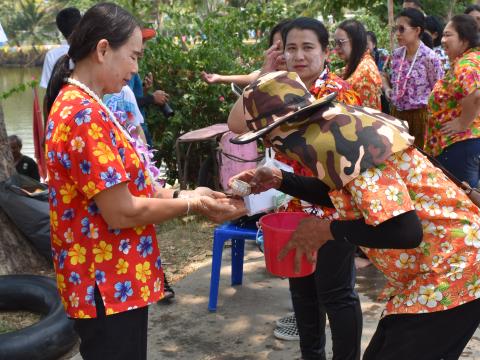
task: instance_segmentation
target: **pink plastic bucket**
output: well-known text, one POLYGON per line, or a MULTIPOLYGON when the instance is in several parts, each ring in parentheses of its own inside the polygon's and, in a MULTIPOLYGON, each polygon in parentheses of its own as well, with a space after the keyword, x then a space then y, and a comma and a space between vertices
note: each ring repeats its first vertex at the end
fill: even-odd
POLYGON ((304 255, 301 260, 300 273, 295 273, 294 266, 295 251, 291 250, 282 261, 277 260, 277 256, 282 248, 288 243, 292 234, 297 227, 300 221, 311 215, 301 212, 280 212, 265 215, 260 220, 260 225, 263 233, 264 245, 264 251, 266 266, 267 270, 274 275, 285 277, 303 277, 312 274, 315 270, 315 264, 311 264, 304 255))

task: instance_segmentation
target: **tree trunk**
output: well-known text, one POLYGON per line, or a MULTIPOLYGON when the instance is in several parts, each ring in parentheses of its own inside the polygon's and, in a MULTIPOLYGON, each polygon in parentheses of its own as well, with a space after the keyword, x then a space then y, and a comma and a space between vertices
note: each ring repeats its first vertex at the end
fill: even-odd
MULTIPOLYGON (((6 215, 4 211, 0 207, 0 275, 8 274, 31 273, 36 273, 49 270, 49 265, 45 259, 39 254, 6 215)), ((4 181, 10 177, 15 171, 13 164, 13 158, 11 154, 6 131, 2 106, 0 105, 0 182, 4 181)))
POLYGON ((394 49, 394 35, 392 31, 394 24, 394 5, 393 0, 388 0, 388 26, 390 37, 390 53, 392 53, 394 49))

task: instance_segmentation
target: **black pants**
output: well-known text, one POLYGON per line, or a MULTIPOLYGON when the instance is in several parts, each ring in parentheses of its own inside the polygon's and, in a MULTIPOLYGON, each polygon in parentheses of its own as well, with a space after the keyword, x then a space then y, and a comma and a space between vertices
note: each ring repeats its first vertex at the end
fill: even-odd
POLYGON ((449 310, 420 314, 408 314, 390 315, 380 320, 377 329, 364 354, 363 360, 455 360, 459 358, 463 350, 473 335, 480 323, 480 298, 449 310))
POLYGON ((75 323, 74 327, 81 340, 80 349, 80 353, 84 360, 147 360, 147 354, 148 306, 108 316, 105 315, 105 308, 98 289, 95 285, 95 290, 94 294, 97 312, 97 318, 89 319, 75 319, 75 323))
POLYGON ((329 241, 318 251, 316 269, 315 273, 309 276, 300 278, 290 278, 290 290, 300 338, 300 346, 303 360, 326 359, 325 350, 325 330, 326 314, 329 319, 332 336, 334 360, 341 359, 359 359, 361 351, 360 345, 362 328, 362 316, 359 299, 354 289, 355 281, 355 271, 354 258, 356 246, 346 242, 329 241))

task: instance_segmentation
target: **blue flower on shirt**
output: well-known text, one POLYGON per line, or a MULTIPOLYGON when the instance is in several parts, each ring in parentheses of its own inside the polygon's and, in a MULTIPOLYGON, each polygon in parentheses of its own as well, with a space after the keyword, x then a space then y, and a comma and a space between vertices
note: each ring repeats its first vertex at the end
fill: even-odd
POLYGON ((111 141, 113 146, 116 147, 117 145, 115 132, 112 130, 111 129, 109 133, 111 141))
POLYGON ((141 236, 140 238, 140 242, 137 246, 137 250, 140 254, 141 256, 145 258, 149 253, 150 255, 153 251, 152 237, 150 236, 141 236))
POLYGON ((55 151, 48 151, 47 156, 49 160, 50 163, 54 163, 55 161, 55 151))
POLYGON ((66 209, 63 214, 61 219, 65 221, 66 220, 70 220, 74 218, 75 214, 75 212, 73 208, 68 208, 70 209, 66 209))
POLYGON ((105 273, 104 271, 96 270, 95 273, 95 278, 98 284, 99 283, 104 283, 106 282, 106 278, 105 273))
POLYGON ((74 283, 72 284, 79 285, 81 283, 81 279, 79 274, 75 272, 71 272, 69 279, 69 282, 74 283))
POLYGON ((107 115, 103 110, 99 110, 98 112, 102 118, 103 121, 107 121, 108 119, 107 115))
POLYGON ((87 108, 79 111, 75 116, 75 123, 80 126, 81 125, 84 123, 89 123, 91 120, 91 114, 92 110, 91 108, 87 108))
POLYGON ((89 237, 91 236, 90 227, 90 223, 88 217, 84 217, 81 221, 82 228, 81 229, 81 233, 86 236, 89 237))
POLYGON ((129 239, 122 239, 120 242, 119 246, 119 250, 126 255, 128 254, 131 248, 130 241, 129 239))
POLYGON ((86 107, 86 106, 90 105, 91 101, 90 103, 90 100, 86 99, 84 99, 79 103, 82 105, 86 107))
POLYGON ((158 269, 162 268, 161 267, 162 261, 161 263, 161 258, 162 257, 158 256, 155 262, 155 267, 158 269))
POLYGON ((145 177, 143 172, 141 169, 138 171, 138 175, 134 182, 139 190, 141 190, 145 189, 145 177))
POLYGON ((118 151, 120 156, 123 163, 125 164, 126 161, 125 156, 125 148, 121 147, 123 148, 118 148, 118 151))
POLYGON ((88 204, 87 209, 88 213, 91 215, 95 215, 99 213, 100 212, 98 207, 95 202, 96 201, 92 201, 88 204))
POLYGON ((133 294, 133 290, 131 287, 131 281, 127 281, 123 282, 119 282, 114 285, 116 291, 114 295, 115 297, 120 299, 121 302, 125 302, 127 300, 128 296, 132 296, 133 294))
POLYGON ((71 162, 68 153, 57 153, 57 157, 61 165, 67 169, 70 169, 71 167, 71 162))
POLYGON ((53 132, 54 126, 54 122, 53 120, 49 120, 47 125, 47 129, 45 137, 47 141, 48 140, 51 138, 53 132))
POLYGON ((91 163, 89 161, 85 160, 82 160, 79 165, 82 172, 82 173, 87 175, 90 174, 91 167, 91 163))
POLYGON ((87 291, 87 295, 86 293, 85 300, 86 300, 88 304, 95 306, 94 293, 94 286, 88 286, 87 291))
POLYGON ((105 172, 101 172, 100 176, 103 181, 104 181, 107 188, 115 185, 119 183, 120 183, 121 175, 117 173, 116 169, 112 167, 108 167, 107 171, 105 172))
POLYGON ((58 258, 59 265, 59 269, 63 269, 64 267, 65 260, 67 256, 68 252, 66 250, 62 250, 60 253, 59 260, 58 258))
POLYGON ((56 206, 58 202, 57 203, 56 195, 56 191, 54 187, 50 186, 49 191, 49 198, 53 206, 56 206))

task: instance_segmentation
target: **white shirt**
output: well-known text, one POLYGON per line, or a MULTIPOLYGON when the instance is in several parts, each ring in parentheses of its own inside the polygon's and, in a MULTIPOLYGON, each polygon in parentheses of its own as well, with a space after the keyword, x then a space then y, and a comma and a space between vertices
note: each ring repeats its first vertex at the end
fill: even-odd
POLYGON ((67 53, 69 49, 69 44, 63 44, 58 47, 52 49, 47 52, 45 58, 43 66, 41 80, 39 86, 46 89, 48 87, 48 83, 52 74, 53 68, 59 58, 67 53))
POLYGON ((131 123, 137 127, 141 124, 144 123, 144 119, 141 113, 139 108, 134 94, 130 87, 127 85, 122 87, 122 90, 118 93, 112 94, 108 94, 104 96, 103 100, 107 106, 119 119, 122 124, 125 121, 131 123))
POLYGON ((0 22, 0 46, 3 43, 7 42, 8 40, 4 31, 0 22))

